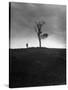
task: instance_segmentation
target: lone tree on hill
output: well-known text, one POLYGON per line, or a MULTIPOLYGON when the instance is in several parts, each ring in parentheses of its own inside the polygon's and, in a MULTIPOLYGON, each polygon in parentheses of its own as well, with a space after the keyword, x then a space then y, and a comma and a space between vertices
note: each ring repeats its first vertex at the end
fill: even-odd
POLYGON ((48 36, 48 34, 47 33, 43 33, 42 35, 42 26, 47 23, 43 22, 45 21, 36 21, 35 24, 34 28, 36 33, 37 33, 38 38, 39 42, 39 47, 41 47, 41 39, 47 38, 48 36))

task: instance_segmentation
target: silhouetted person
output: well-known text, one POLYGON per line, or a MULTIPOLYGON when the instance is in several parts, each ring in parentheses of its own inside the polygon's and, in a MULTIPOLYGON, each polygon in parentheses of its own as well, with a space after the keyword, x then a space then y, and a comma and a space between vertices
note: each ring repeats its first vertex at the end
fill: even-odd
POLYGON ((28 43, 26 43, 26 48, 28 48, 28 43))

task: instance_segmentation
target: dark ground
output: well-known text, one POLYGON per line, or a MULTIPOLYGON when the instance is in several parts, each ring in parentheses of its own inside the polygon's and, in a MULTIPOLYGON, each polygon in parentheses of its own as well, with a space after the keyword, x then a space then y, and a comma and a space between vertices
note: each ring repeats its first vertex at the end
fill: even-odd
POLYGON ((25 87, 40 86, 56 85, 62 85, 66 84, 66 49, 55 49, 39 48, 30 48, 26 49, 9 49, 9 56, 10 54, 9 59, 9 86, 10 88, 21 87, 25 87))

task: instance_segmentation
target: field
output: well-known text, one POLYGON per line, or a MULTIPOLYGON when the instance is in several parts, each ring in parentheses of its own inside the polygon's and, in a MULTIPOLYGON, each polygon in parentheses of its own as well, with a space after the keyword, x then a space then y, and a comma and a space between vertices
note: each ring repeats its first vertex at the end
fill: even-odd
POLYGON ((52 49, 44 48, 26 48, 24 49, 9 49, 9 86, 10 88, 21 87, 26 87, 41 86, 56 85, 62 85, 66 84, 66 49, 54 49, 50 48, 52 49))

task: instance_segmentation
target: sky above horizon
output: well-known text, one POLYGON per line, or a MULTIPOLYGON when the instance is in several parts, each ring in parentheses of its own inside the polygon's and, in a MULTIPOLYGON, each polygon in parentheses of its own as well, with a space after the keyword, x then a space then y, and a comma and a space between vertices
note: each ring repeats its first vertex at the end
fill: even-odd
POLYGON ((42 40, 42 47, 55 48, 66 48, 66 6, 64 5, 56 5, 40 4, 24 3, 20 3, 12 2, 11 5, 11 18, 10 16, 11 21, 10 36, 10 48, 26 48, 26 43, 30 44, 29 45, 29 47, 38 47, 39 45, 39 44, 38 40, 37 35, 34 29, 35 21, 40 20, 45 21, 46 23, 42 28, 42 32, 44 33, 48 33, 48 37, 43 39, 42 40))

